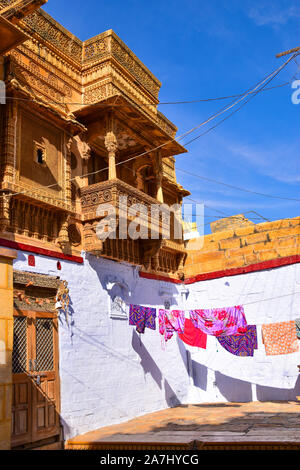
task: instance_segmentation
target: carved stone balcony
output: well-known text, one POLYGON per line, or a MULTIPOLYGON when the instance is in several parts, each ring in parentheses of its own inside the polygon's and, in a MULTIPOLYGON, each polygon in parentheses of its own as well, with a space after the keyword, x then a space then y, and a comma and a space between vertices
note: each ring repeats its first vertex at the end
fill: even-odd
POLYGON ((158 201, 154 198, 118 179, 114 179, 81 188, 81 202, 83 218, 83 246, 86 251, 96 255, 108 257, 120 261, 126 261, 130 263, 143 266, 148 270, 177 274, 186 255, 184 244, 181 238, 177 240, 164 238, 170 229, 170 219, 162 217, 155 219, 155 225, 151 217, 160 206, 158 201), (120 238, 118 229, 114 238, 107 238, 104 242, 97 237, 97 225, 108 213, 100 210, 108 207, 103 204, 109 204, 114 210, 117 228, 126 222, 127 228, 138 215, 140 228, 147 237, 134 239, 126 233, 125 237, 120 238), (145 210, 136 214, 132 210, 133 204, 142 204, 145 210))

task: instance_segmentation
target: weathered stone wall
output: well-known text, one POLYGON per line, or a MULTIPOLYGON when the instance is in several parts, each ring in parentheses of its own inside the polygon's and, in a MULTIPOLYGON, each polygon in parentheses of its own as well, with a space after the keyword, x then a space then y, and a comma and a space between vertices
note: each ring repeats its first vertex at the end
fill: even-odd
POLYGON ((290 219, 286 219, 258 224, 253 224, 228 230, 218 231, 200 238, 188 241, 187 247, 189 251, 185 267, 186 279, 201 274, 227 270, 234 268, 239 268, 262 262, 300 254, 300 217, 290 219))

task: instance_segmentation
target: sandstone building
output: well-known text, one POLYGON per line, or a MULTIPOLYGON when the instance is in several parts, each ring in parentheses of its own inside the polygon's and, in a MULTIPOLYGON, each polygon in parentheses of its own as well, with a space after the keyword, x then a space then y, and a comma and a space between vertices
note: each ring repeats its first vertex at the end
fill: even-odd
MULTIPOLYGON (((259 354, 245 366, 226 361, 226 354, 208 348, 206 358, 195 356, 174 340, 166 352, 162 351, 159 335, 145 334, 143 341, 129 328, 126 307, 130 303, 163 307, 167 305, 190 309, 200 302, 209 306, 256 301, 248 310, 249 320, 260 324, 267 319, 294 318, 299 304, 295 286, 300 285, 299 256, 299 218, 255 225, 250 223, 229 224, 223 221, 212 226, 213 234, 186 242, 180 237, 163 238, 164 220, 158 222, 158 237, 141 239, 120 238, 100 240, 95 230, 102 217, 96 209, 102 204, 111 204, 116 210, 116 225, 122 224, 122 211, 118 201, 123 197, 126 211, 134 204, 142 204, 149 209, 154 204, 178 205, 179 210, 171 216, 171 225, 181 221, 180 207, 184 197, 191 194, 176 181, 175 156, 187 151, 175 140, 177 128, 158 110, 160 82, 111 29, 83 43, 41 9, 46 0, 0 0, 0 78, 6 87, 6 103, 0 106, 0 449, 56 445, 77 434, 144 413, 191 400, 202 401, 241 400, 295 397, 297 375, 294 358, 274 361, 259 354), (286 290, 287 299, 274 302, 274 293, 279 287, 286 290)), ((149 227, 149 212, 141 221, 141 226, 149 227)))

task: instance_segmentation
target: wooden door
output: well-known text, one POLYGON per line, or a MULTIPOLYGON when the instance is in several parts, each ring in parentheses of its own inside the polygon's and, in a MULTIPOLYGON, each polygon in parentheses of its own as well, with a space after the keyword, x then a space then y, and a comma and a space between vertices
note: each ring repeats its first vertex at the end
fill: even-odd
POLYGON ((23 311, 14 313, 14 334, 13 361, 12 365, 13 375, 12 422, 12 447, 28 444, 33 444, 48 438, 59 435, 60 430, 59 415, 59 385, 58 362, 58 326, 56 314, 31 311, 23 311))

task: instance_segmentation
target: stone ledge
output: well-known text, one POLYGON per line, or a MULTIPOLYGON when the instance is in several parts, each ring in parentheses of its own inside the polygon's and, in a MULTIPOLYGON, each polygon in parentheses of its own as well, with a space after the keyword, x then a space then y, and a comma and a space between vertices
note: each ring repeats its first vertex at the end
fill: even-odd
POLYGON ((9 258, 9 259, 13 259, 17 258, 17 251, 12 249, 0 247, 0 257, 9 258))

